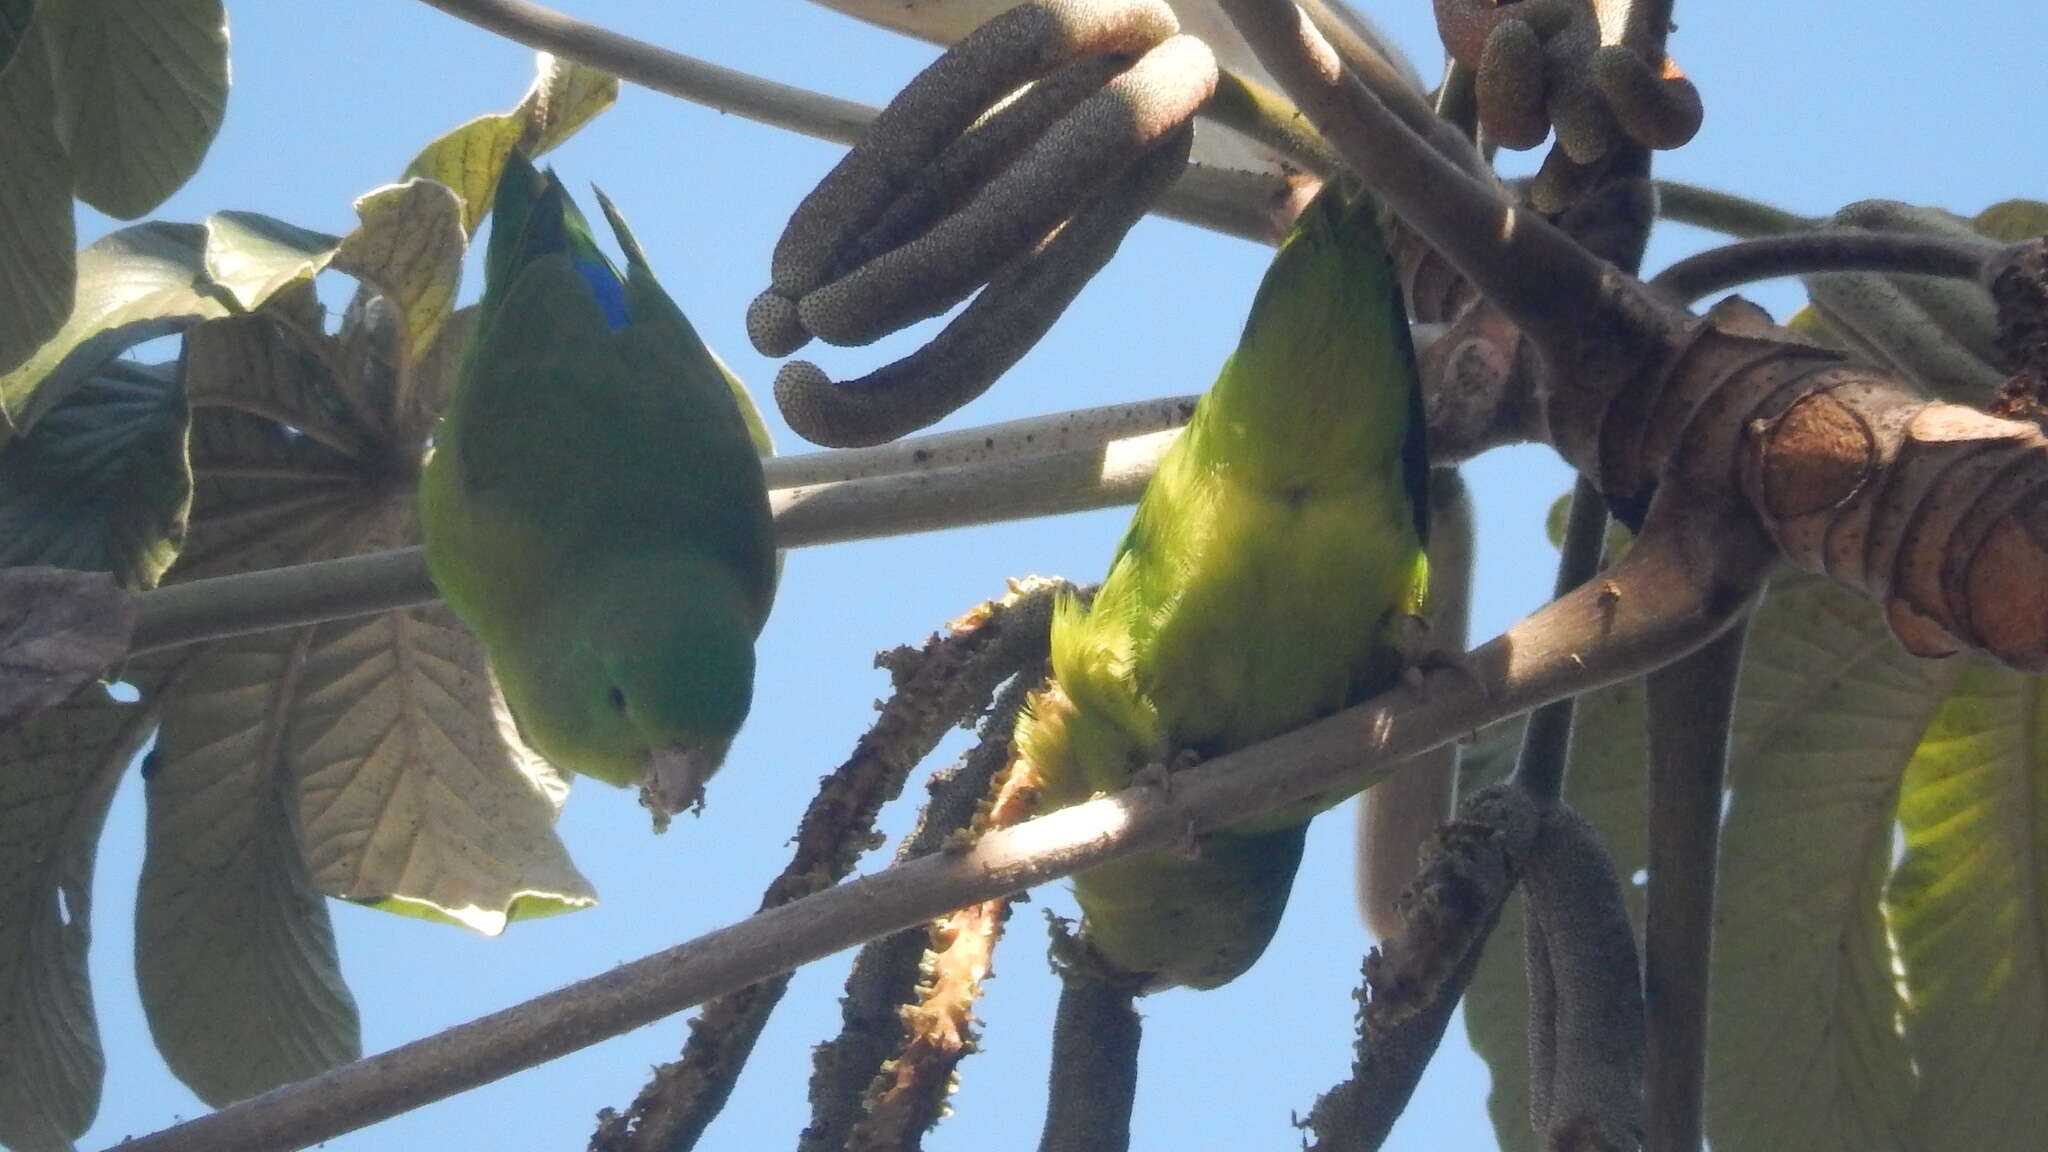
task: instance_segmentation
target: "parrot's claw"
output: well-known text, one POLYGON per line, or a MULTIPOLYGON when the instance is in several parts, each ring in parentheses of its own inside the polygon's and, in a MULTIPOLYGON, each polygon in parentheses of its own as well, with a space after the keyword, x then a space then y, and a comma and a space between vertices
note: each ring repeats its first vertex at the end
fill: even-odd
MULTIPOLYGON (((1138 769, 1132 776, 1132 785, 1159 789, 1163 799, 1171 800, 1174 790, 1173 779, 1176 774, 1198 764, 1203 757, 1190 749, 1180 749, 1163 761, 1153 761, 1138 769)), ((1195 859, 1201 855, 1200 839, 1191 819, 1174 843, 1160 849, 1183 859, 1195 859)))

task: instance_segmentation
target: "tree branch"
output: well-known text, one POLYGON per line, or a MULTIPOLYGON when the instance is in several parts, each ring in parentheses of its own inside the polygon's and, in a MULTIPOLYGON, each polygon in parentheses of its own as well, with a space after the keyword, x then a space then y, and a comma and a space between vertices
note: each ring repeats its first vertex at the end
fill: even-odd
POLYGON ((1068 922, 1054 918, 1051 923, 1053 963, 1062 987, 1055 1018, 1046 1115, 1038 1152, 1126 1152, 1130 1144, 1130 1123, 1137 1086, 1143 1024, 1133 1004, 1137 988, 1092 959, 1085 945, 1072 935, 1068 922))
POLYGON ((1291 0, 1219 0, 1261 61, 1356 174, 1360 174, 1406 223, 1417 230, 1489 298, 1547 348, 1572 348, 1584 329, 1584 317, 1607 309, 1601 264, 1539 215, 1504 201, 1496 189, 1478 181, 1420 138, 1345 69, 1332 49, 1291 0))
MULTIPOLYGON (((1709 641, 1748 605, 1748 581, 1759 580, 1772 554, 1734 538, 1740 526, 1716 524, 1709 514, 1700 526, 1713 528, 1712 545, 1694 550, 1682 534, 1649 531, 1608 575, 1616 595, 1580 587, 1468 656, 1462 672, 1439 671, 1422 694, 1401 688, 1301 729, 1177 773, 1171 791, 1143 785, 986 835, 970 848, 898 864, 507 1009, 122 1145, 121 1152, 265 1152, 303 1147, 528 1068, 804 963, 972 903, 1029 888, 1140 851, 1162 849, 1313 793, 1370 785, 1405 758, 1535 706, 1659 667, 1709 641)), ((1692 515, 1696 509, 1653 507, 1651 520, 1692 515)))
MULTIPOLYGON (((1526 727, 1514 778, 1520 788, 1545 803, 1556 803, 1561 796, 1569 755, 1575 701, 1569 697, 1547 704, 1535 711, 1526 727)), ((1587 583, 1598 571, 1608 518, 1606 505, 1594 484, 1581 476, 1574 487, 1555 586, 1558 596, 1587 583)))
POLYGON ((1649 875, 1644 967, 1646 1054, 1644 1081, 1645 1152, 1698 1152, 1703 1142, 1703 1091, 1713 913, 1722 794, 1732 715, 1747 627, 1740 624, 1695 653, 1647 676, 1649 875))
POLYGON ((1817 227, 1820 221, 1726 192, 1672 180, 1658 180, 1659 214, 1666 219, 1739 237, 1748 238, 1802 231, 1817 227))
MULTIPOLYGON (((868 105, 770 81, 640 41, 525 0, 423 0, 435 8, 518 43, 601 69, 653 90, 762 123, 812 137, 852 145, 880 110, 868 105)), ((1278 242, 1288 222, 1273 210, 1290 199, 1285 180, 1267 174, 1193 167, 1154 208, 1162 214, 1201 227, 1268 244, 1278 242)))
POLYGON ((1845 230, 1782 235, 1745 240, 1703 252, 1670 265, 1650 281, 1649 286, 1684 304, 1750 282, 1783 276, 1830 272, 1870 271, 1975 280, 2002 249, 1995 243, 1899 232, 1868 232, 1845 230))
MULTIPOLYGON (((1373 936, 1385 941, 1402 927, 1396 900, 1417 874, 1423 847, 1449 815, 1461 747, 1453 741, 1411 761, 1391 777, 1361 795, 1356 848, 1357 889, 1362 919, 1373 936)), ((1471 502, 1463 481, 1456 469, 1440 468, 1431 473, 1429 497, 1429 648, 1457 654, 1468 648, 1471 578, 1475 544, 1471 502)))
MULTIPOLYGON (((796 548, 1109 507, 1134 502, 1194 406, 1192 398, 1180 397, 1038 417, 847 452, 817 453, 764 460, 780 547, 796 548), (822 479, 842 471, 855 478, 842 481, 822 479)), ((409 607, 437 599, 419 547, 175 584, 134 595, 140 610, 131 655, 188 643, 409 607)))

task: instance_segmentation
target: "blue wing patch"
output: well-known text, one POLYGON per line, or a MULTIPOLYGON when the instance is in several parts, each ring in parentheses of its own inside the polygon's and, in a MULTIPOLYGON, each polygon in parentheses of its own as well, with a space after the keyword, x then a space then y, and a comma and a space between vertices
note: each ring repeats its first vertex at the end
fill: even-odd
POLYGON ((602 260, 576 259, 572 261, 574 268, 587 282, 608 326, 615 330, 625 328, 631 322, 627 309, 624 287, 614 271, 602 260))

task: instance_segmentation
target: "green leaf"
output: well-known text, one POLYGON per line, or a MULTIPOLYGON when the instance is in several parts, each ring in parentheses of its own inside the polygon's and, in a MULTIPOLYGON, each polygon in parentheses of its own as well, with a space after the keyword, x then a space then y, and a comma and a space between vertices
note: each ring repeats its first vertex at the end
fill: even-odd
POLYGON ((211 646, 195 658, 163 700, 163 724, 147 766, 147 847, 137 907, 136 964, 143 1004, 157 1045, 174 1075, 215 1107, 324 1070, 361 1055, 357 1010, 341 976, 325 903, 309 883, 290 815, 290 779, 282 754, 290 700, 303 670, 305 631, 295 630, 242 637, 211 646))
POLYGON ((462 203, 450 188, 430 180, 414 179, 402 184, 386 186, 360 197, 354 205, 363 224, 342 241, 331 266, 375 286, 397 309, 405 361, 410 364, 426 351, 450 313, 459 283, 467 240, 462 228, 462 203))
POLYGON ((155 722, 150 706, 115 703, 95 684, 67 702, 0 734, 0 899, 0 1143, 17 1152, 67 1152, 97 1113, 104 1067, 87 969, 94 858, 108 806, 122 772, 155 722))
MULTIPOLYGON (((0 373, 16 368, 57 331, 72 308, 74 230, 69 159, 54 130, 55 98, 43 43, 41 20, 14 30, 15 59, 0 71, 0 373)), ((4 444, 8 424, 18 413, 5 376, 0 379, 0 444, 4 444)), ((21 7, 12 2, 0 21, 3 26, 21 7)))
POLYGON ((1925 1148, 1966 1148, 1976 1152, 2022 1152, 2040 1147, 2048 1122, 2048 1063, 2042 1059, 2042 1037, 2048 1034, 2048 936, 2042 921, 2048 909, 2048 738, 2042 680, 1973 660, 1937 711, 1909 765, 1899 808, 1907 848, 1889 890, 1889 908, 1906 974, 1905 1028, 1921 1083, 1912 1107, 1912 1128, 1925 1148))
POLYGON ((22 41, 28 36, 30 25, 36 10, 36 0, 0 0, 0 72, 4 72, 22 41))
POLYGON ((205 230, 199 226, 153 222, 125 228, 102 238, 78 253, 77 299, 61 330, 17 370, 0 377, 0 406, 19 434, 28 432, 41 415, 55 408, 105 364, 134 344, 184 330, 199 321, 228 314, 228 310, 204 273, 205 230))
POLYGON ((538 73, 531 88, 511 112, 481 116, 432 141, 405 169, 403 178, 423 177, 450 187, 463 202, 462 226, 466 235, 473 235, 489 207, 509 152, 518 145, 533 157, 555 148, 615 101, 619 90, 617 77, 543 52, 537 58, 538 73))
POLYGON ((325 267, 341 239, 315 232, 257 213, 228 211, 214 214, 206 220, 204 271, 245 310, 255 310, 276 292, 295 282, 310 279, 325 267))
POLYGON ((195 172, 222 121, 229 82, 227 26, 221 0, 47 0, 44 6, 57 64, 57 128, 72 158, 77 197, 115 218, 133 219, 155 208, 195 172))
POLYGON ((1903 1008, 1880 901, 1893 854, 1894 805, 1903 772, 1961 664, 1911 658, 1895 642, 1874 606, 1808 574, 1776 578, 1749 637, 1730 755, 1731 797, 1723 832, 1712 978, 1714 1011, 1709 1032, 1707 1115, 1710 1143, 1745 1152, 1873 1152, 1914 1147, 1904 1124, 1913 1091, 1913 1072, 1896 1022, 1903 1008))
POLYGON ((185 534, 193 487, 185 456, 186 404, 171 366, 116 361, 87 379, 0 457, 0 566, 40 565, 112 573, 127 589, 152 587, 170 565, 185 534))
MULTIPOLYGON (((1644 889, 1630 882, 1633 874, 1647 866, 1643 771, 1646 754, 1642 682, 1629 680, 1578 700, 1565 800, 1593 825, 1613 858, 1623 884, 1625 902, 1639 938, 1644 912, 1644 889)), ((1491 1072, 1492 1085, 1487 1104, 1502 1152, 1532 1152, 1538 1146, 1530 1125, 1527 984, 1525 968, 1526 933, 1522 900, 1511 899, 1488 942, 1463 1004, 1468 1038, 1491 1072)), ((1463 797, 1508 777, 1519 753, 1524 723, 1518 720, 1486 729, 1460 759, 1459 792, 1463 797)))

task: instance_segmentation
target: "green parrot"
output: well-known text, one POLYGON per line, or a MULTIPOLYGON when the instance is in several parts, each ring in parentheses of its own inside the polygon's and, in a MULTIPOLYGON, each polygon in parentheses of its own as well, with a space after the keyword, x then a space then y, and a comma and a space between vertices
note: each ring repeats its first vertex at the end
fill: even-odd
POLYGON ((598 248, 587 224, 552 171, 543 175, 515 151, 495 193, 484 298, 420 485, 420 505, 430 574, 445 599, 482 639, 522 737, 551 763, 620 786, 642 784, 648 801, 668 813, 695 806, 751 708, 755 640, 772 604, 779 569, 760 455, 772 450, 750 399, 658 284, 625 223, 599 192, 600 203, 627 259, 623 278, 598 248))
MULTIPOLYGON (((1398 287, 1370 199, 1350 207, 1332 187, 1312 203, 1276 255, 1257 293, 1239 344, 1151 481, 1092 605, 1067 600, 1056 608, 1051 639, 1053 676, 1020 719, 1016 741, 1049 810, 1127 787, 1150 773, 1231 751, 1293 729, 1394 687, 1405 668, 1405 633, 1424 609, 1427 457, 1414 355, 1398 287)), ((1308 819, 1344 797, 1327 794, 1209 833, 1187 852, 1151 851, 1094 868, 1075 879, 1086 939, 1102 959, 1153 989, 1181 985, 1209 989, 1231 981, 1257 961, 1276 929, 1301 858, 1308 819)))

